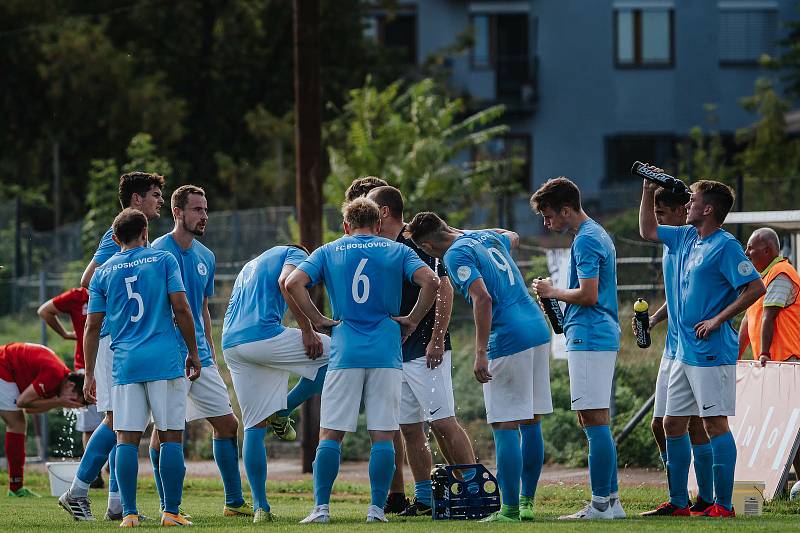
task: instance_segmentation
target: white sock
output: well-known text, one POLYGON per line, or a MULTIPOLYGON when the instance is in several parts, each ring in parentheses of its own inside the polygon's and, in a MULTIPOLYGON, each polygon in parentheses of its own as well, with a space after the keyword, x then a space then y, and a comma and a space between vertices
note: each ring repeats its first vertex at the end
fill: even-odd
POLYGON ((609 497, 594 496, 593 494, 592 499, 592 504, 594 508, 600 511, 604 511, 608 509, 610 502, 609 497))
POLYGON ((108 499, 108 509, 114 512, 120 512, 122 507, 120 493, 118 492, 109 492, 108 499))
POLYGON ((610 493, 609 498, 612 502, 615 500, 619 500, 619 491, 610 493))
POLYGON ((76 476, 73 480, 72 484, 69 491, 70 496, 74 498, 83 498, 88 497, 89 488, 90 484, 82 481, 76 476))

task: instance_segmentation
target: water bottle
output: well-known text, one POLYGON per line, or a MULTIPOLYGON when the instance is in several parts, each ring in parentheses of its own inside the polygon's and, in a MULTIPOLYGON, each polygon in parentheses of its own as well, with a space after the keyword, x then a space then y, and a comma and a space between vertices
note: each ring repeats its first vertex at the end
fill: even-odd
POLYGON ((657 184, 662 187, 677 195, 683 195, 687 203, 691 192, 684 182, 663 172, 657 172, 649 167, 645 162, 635 161, 632 166, 631 173, 637 175, 657 184))
MULTIPOLYGON (((552 326, 554 333, 559 334, 563 333, 564 316, 558 301, 554 298, 546 298, 541 296, 537 296, 541 306, 552 326)), ((540 277, 536 279, 543 279, 540 277)))
POLYGON ((634 327, 637 345, 641 348, 648 348, 651 343, 651 339, 649 329, 649 325, 648 303, 640 297, 634 304, 634 327))

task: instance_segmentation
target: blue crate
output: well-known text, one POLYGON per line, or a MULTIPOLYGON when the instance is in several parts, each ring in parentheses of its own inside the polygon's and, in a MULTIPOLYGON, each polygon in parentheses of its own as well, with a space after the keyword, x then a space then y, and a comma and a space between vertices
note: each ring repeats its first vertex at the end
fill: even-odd
POLYGON ((496 478, 481 464, 462 464, 458 465, 435 465, 431 475, 433 488, 433 496, 432 519, 437 520, 455 520, 478 519, 483 518, 496 511, 500 510, 500 495, 499 488, 496 478))

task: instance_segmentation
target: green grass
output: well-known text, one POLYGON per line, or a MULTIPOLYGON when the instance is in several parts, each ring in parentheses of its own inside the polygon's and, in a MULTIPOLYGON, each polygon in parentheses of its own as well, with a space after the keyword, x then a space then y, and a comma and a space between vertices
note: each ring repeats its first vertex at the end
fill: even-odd
MULTIPOLYGON (((730 531, 790 530, 797 526, 800 504, 783 500, 768 504, 762 517, 740 517, 722 524, 715 520, 695 518, 689 519, 650 519, 632 518, 625 520, 590 524, 556 522, 557 516, 575 511, 590 496, 584 486, 550 485, 540 488, 536 502, 537 521, 533 524, 502 525, 503 528, 519 528, 544 527, 553 531, 589 531, 601 527, 607 531, 637 530, 668 531, 682 530, 705 531, 725 527, 730 531)), ((312 506, 311 485, 308 481, 270 483, 268 497, 278 521, 263 527, 280 531, 316 529, 337 532, 374 527, 395 531, 423 528, 435 531, 479 531, 492 526, 475 522, 447 521, 433 523, 430 518, 390 518, 390 524, 375 526, 364 524, 364 517, 369 500, 369 487, 365 485, 336 483, 331 506, 333 522, 326 526, 302 526, 296 523, 309 512, 312 506)), ((59 507, 55 498, 47 496, 40 499, 13 499, 0 496, 0 531, 32 531, 65 532, 106 530, 117 525, 100 520, 94 523, 76 523, 59 507)), ((222 482, 205 479, 188 479, 185 486, 183 508, 192 515, 196 528, 222 531, 245 530, 257 527, 245 518, 225 518, 221 516, 222 502, 222 482)), ((664 492, 656 487, 623 488, 623 502, 629 515, 635 515, 660 503, 664 497, 664 492)), ((139 510, 150 517, 157 517, 158 502, 151 480, 142 478, 139 483, 139 510)), ((48 493, 47 480, 44 475, 32 474, 27 478, 29 487, 43 494, 48 493)), ((105 491, 95 491, 93 509, 98 516, 105 511, 105 491)), ((156 522, 145 522, 144 528, 158 527, 156 522)))

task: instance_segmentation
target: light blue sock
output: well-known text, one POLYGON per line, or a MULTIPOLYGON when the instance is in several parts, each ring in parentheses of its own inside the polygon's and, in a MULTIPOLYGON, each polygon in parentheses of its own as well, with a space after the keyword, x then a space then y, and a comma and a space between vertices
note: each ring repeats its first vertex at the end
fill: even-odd
POLYGON ((160 508, 163 512, 164 506, 164 492, 162 480, 159 467, 160 461, 160 456, 159 451, 153 448, 149 448, 149 454, 153 471, 153 475, 157 492, 159 498, 160 508))
POLYGON ((105 424, 100 424, 96 430, 92 433, 80 462, 76 476, 81 481, 87 484, 92 483, 98 476, 109 457, 109 454, 116 444, 116 433, 105 424))
POLYGON ((315 504, 322 505, 330 503, 330 496, 333 484, 338 474, 341 455, 341 444, 334 440, 323 440, 319 442, 313 467, 313 473, 315 504))
POLYGON ((710 443, 704 444, 692 445, 693 461, 695 474, 698 485, 698 496, 706 502, 713 503, 714 493, 713 449, 710 443))
POLYGON ((116 451, 116 444, 111 450, 108 456, 109 472, 109 493, 111 494, 119 492, 119 489, 116 477, 115 467, 116 451))
POLYGON ((666 451, 660 453, 660 457, 665 468, 666 470, 667 460, 668 460, 667 453, 666 451))
POLYGON ((588 458, 590 482, 593 496, 604 497, 609 497, 614 479, 614 473, 616 462, 616 452, 612 436, 608 425, 586 426, 584 430, 588 440, 589 453, 588 458))
POLYGON ((239 466, 237 441, 236 437, 222 439, 213 439, 213 453, 215 461, 220 472, 224 487, 226 506, 239 507, 244 504, 239 466))
POLYGON ((688 433, 678 437, 667 437, 666 441, 668 458, 667 471, 669 483, 670 503, 680 508, 684 508, 688 506, 688 475, 691 458, 691 445, 688 433))
POLYGON ((264 440, 266 433, 266 428, 256 427, 248 428, 244 431, 243 454, 243 460, 248 481, 250 486, 254 509, 262 509, 269 512, 270 508, 266 494, 267 466, 267 452, 264 440))
POLYGON ((731 431, 717 436, 710 439, 710 444, 713 450, 713 480, 715 495, 716 497, 715 502, 728 510, 732 510, 732 495, 734 483, 734 477, 737 454, 736 444, 731 431))
POLYGON ((617 451, 615 442, 609 428, 609 435, 611 439, 612 450, 613 454, 613 460, 611 472, 610 487, 610 495, 611 495, 617 498, 619 497, 618 476, 618 468, 617 451))
POLYGON ((368 468, 371 488, 371 504, 380 507, 382 510, 385 505, 391 483, 395 469, 395 452, 393 442, 390 440, 372 443, 368 468))
POLYGON ((520 424, 522 464, 521 487, 521 495, 534 499, 542 468, 544 459, 544 444, 540 422, 535 424, 520 424))
POLYGON ((432 506, 432 481, 430 479, 422 481, 415 482, 414 491, 414 496, 416 500, 429 506, 432 506))
POLYGON ((164 493, 164 511, 169 513, 178 514, 182 498, 183 483, 185 475, 185 465, 182 444, 177 442, 160 443, 159 466, 164 493))
POLYGON ((314 379, 301 378, 288 394, 287 399, 287 408, 278 412, 279 416, 288 416, 298 407, 315 394, 321 393, 323 387, 328 365, 320 367, 314 379))
POLYGON ((521 477, 523 468, 522 461, 522 454, 520 444, 520 430, 502 429, 493 429, 496 452, 496 464, 497 478, 501 494, 501 504, 509 506, 518 506, 521 477))
POLYGON ((136 495, 138 471, 138 446, 133 444, 118 444, 115 461, 115 466, 123 510, 123 516, 134 514, 138 514, 136 499, 136 495))

